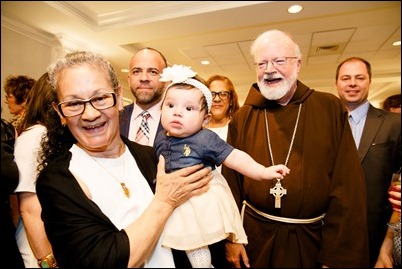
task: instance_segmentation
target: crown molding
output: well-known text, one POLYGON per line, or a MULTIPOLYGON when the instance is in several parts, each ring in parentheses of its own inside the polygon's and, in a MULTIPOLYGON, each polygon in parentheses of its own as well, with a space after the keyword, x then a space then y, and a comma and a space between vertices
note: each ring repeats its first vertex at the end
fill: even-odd
POLYGON ((1 26, 18 33, 22 35, 37 41, 44 44, 54 47, 55 46, 59 46, 60 44, 57 38, 53 35, 39 30, 24 24, 3 14, 1 16, 1 26))
POLYGON ((94 50, 94 48, 71 37, 65 34, 60 33, 55 35, 47 33, 26 25, 18 21, 8 17, 5 15, 1 15, 1 26, 27 37, 44 44, 49 46, 53 48, 58 47, 62 47, 63 52, 67 52, 77 50, 94 50))
MULTIPOLYGON (((93 31, 101 31, 124 26, 131 26, 154 22, 181 17, 222 10, 236 8, 264 3, 273 1, 179 1, 152 1, 136 4, 132 7, 102 14, 98 14, 93 10, 84 5, 79 1, 43 1, 47 4, 64 13, 72 16, 86 23, 93 31)), ((113 1, 110 1, 112 6, 113 1)))

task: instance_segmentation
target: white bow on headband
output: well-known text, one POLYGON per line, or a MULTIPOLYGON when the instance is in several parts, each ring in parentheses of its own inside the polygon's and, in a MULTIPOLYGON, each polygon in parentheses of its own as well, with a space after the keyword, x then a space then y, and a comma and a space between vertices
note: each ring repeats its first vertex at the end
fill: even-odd
POLYGON ((171 83, 166 87, 166 91, 174 84, 182 83, 190 85, 197 88, 202 92, 205 97, 207 102, 208 112, 210 111, 212 104, 212 95, 209 89, 201 82, 193 78, 198 74, 192 70, 191 71, 191 67, 182 65, 176 65, 176 64, 172 66, 164 68, 161 76, 160 81, 165 82, 171 81, 171 83))

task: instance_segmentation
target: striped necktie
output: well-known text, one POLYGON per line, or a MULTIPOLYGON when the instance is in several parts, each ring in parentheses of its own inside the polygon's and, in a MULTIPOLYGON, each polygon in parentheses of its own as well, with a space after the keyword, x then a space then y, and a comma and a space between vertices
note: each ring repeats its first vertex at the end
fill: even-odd
POLYGON ((149 132, 150 132, 147 120, 151 116, 149 112, 148 111, 144 111, 139 115, 142 116, 142 120, 139 128, 136 135, 135 142, 145 145, 149 145, 149 132))

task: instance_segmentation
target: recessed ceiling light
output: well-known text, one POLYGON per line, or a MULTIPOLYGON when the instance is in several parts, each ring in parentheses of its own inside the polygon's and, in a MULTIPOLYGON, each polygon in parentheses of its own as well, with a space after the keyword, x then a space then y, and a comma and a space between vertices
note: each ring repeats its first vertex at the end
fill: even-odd
POLYGON ((393 42, 393 44, 391 45, 396 46, 400 46, 401 45, 401 41, 400 40, 398 41, 393 42))
POLYGON ((294 13, 298 13, 303 9, 302 6, 298 5, 294 5, 288 8, 288 12, 294 14, 294 13))
POLYGON ((126 73, 130 72, 129 71, 128 69, 121 69, 121 72, 126 73))
POLYGON ((211 63, 207 60, 204 60, 200 62, 202 63, 200 64, 204 65, 208 65, 211 63))

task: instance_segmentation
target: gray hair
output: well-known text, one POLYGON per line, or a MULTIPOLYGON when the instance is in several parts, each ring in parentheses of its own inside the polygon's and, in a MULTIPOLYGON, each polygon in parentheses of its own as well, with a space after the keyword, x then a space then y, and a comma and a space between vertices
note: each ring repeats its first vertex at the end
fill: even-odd
POLYGON ((65 68, 69 68, 75 66, 83 65, 88 64, 98 68, 106 72, 109 76, 109 80, 115 92, 116 92, 120 84, 117 78, 116 72, 112 66, 102 55, 98 54, 88 51, 77 51, 66 54, 63 58, 58 59, 55 63, 48 66, 49 82, 53 90, 57 92, 58 81, 60 75, 65 68))

